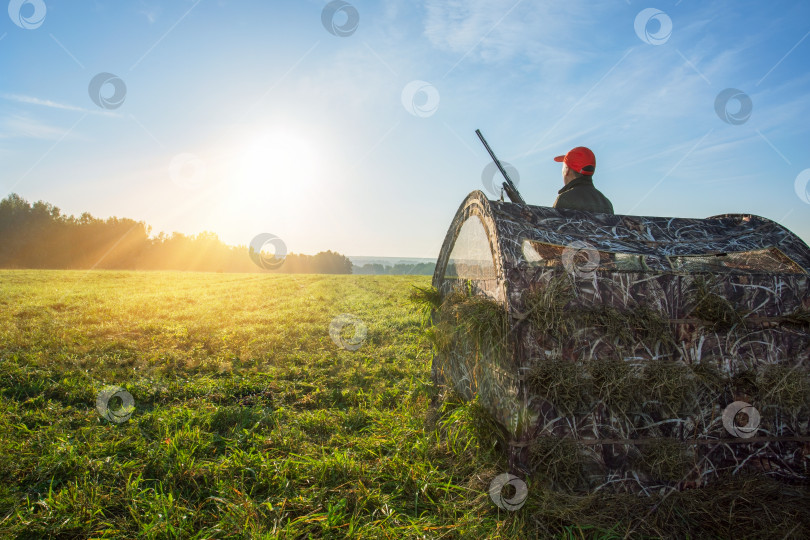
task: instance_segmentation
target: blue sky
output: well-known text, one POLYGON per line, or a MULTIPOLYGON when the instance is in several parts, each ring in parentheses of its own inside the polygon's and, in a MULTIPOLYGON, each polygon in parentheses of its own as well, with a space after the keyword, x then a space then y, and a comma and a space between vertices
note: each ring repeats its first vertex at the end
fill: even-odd
POLYGON ((323 22, 324 1, 173 0, 169 1, 11 0, 8 17, 0 10, 0 192, 53 203, 67 213, 123 216, 146 221, 155 231, 214 232, 230 244, 245 244, 262 231, 280 236, 291 252, 310 253, 330 249, 351 255, 435 257, 457 206, 470 191, 483 188, 482 171, 490 160, 473 132, 480 127, 499 157, 519 171, 521 193, 531 203, 551 206, 561 185, 560 165, 551 158, 581 144, 597 155, 595 182, 621 214, 697 217, 742 212, 770 217, 810 240, 810 152, 810 3, 672 0, 652 3, 626 0, 604 2, 507 0, 349 2, 330 19, 338 29, 360 21, 342 37, 329 32, 323 22), (92 100, 89 84, 100 73, 113 74, 126 88, 105 84, 92 100), (717 97, 726 89, 738 89, 740 96, 716 107, 717 97))

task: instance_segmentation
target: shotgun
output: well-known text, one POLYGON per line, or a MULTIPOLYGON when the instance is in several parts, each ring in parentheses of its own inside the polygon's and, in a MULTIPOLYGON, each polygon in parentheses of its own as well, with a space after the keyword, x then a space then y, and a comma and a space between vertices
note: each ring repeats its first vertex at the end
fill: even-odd
POLYGON ((526 204, 525 200, 522 197, 499 160, 497 158, 478 128, 475 132, 481 141, 506 181, 501 185, 509 198, 513 203, 526 204))

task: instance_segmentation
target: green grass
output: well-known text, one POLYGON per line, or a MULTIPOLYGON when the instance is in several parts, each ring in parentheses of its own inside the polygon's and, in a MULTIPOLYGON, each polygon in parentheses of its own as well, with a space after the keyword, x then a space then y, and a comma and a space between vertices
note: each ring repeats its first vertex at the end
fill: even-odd
POLYGON ((665 499, 559 494, 546 489, 542 478, 530 478, 527 504, 518 512, 499 511, 487 494, 490 481, 508 468, 490 419, 477 403, 466 403, 430 382, 431 347, 424 328, 425 311, 407 299, 415 286, 428 287, 429 277, 207 274, 167 272, 0 271, 0 538, 618 538, 638 535, 687 537, 705 529, 705 506, 718 509, 709 535, 725 536, 735 532, 737 513, 771 512, 774 538, 808 531, 807 515, 785 522, 778 510, 787 494, 757 483, 742 500, 709 489, 693 510, 678 494, 665 499), (135 411, 128 421, 118 424, 102 419, 94 406, 98 393, 110 384, 125 388, 135 399, 135 411), (356 316, 369 327, 365 343, 356 351, 340 349, 330 340, 329 323, 342 312, 356 316))
POLYGON ((407 299, 413 285, 428 286, 429 277, 367 276, 302 276, 129 272, 2 271, 0 281, 0 537, 181 537, 185 538, 312 537, 449 537, 514 535, 522 523, 515 515, 503 515, 486 497, 487 474, 503 466, 489 449, 482 449, 464 420, 469 405, 457 403, 435 412, 429 404, 438 398, 429 377, 432 354, 420 326, 420 311, 407 299), (107 385, 120 385, 135 397, 135 412, 127 423, 115 424, 101 419, 95 408, 96 395, 107 385), (330 340, 329 323, 340 313, 354 314, 368 326, 367 340, 357 351, 342 350, 330 340))

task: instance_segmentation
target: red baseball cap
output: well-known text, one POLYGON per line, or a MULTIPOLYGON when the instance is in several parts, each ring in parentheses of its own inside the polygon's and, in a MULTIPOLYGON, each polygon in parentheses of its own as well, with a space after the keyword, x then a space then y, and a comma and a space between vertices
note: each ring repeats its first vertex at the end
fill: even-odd
POLYGON ((593 175, 595 171, 595 155, 588 147, 574 147, 567 154, 555 157, 553 161, 560 162, 564 162, 568 167, 577 172, 586 175, 593 175))

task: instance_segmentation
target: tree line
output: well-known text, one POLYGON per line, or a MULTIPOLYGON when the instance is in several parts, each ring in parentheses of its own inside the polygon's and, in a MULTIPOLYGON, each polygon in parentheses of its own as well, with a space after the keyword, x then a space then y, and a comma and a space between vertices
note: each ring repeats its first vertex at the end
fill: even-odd
POLYGON ((355 265, 353 269, 353 274, 382 275, 433 275, 435 268, 435 263, 421 262, 423 263, 398 263, 392 266, 375 263, 370 263, 359 266, 355 265))
POLYGON ((15 193, 0 201, 0 268, 60 269, 113 269, 233 272, 259 272, 351 274, 353 265, 347 256, 331 251, 322 252, 315 255, 288 254, 278 267, 268 270, 261 268, 252 260, 248 246, 231 246, 224 243, 212 232, 203 232, 192 236, 176 232, 169 235, 162 232, 151 237, 151 227, 142 222, 126 218, 99 219, 85 212, 78 217, 63 215, 59 208, 42 201, 31 204, 15 193))

